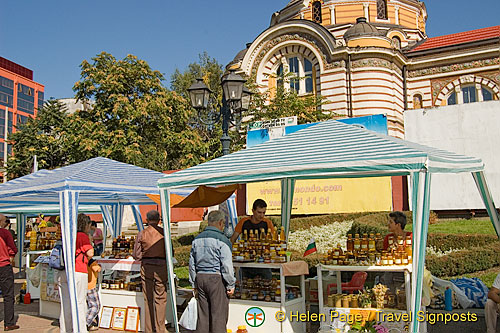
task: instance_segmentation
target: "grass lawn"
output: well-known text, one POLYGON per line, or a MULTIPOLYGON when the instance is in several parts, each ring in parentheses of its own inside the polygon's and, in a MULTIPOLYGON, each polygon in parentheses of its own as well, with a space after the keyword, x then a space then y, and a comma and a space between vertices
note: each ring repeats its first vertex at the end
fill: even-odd
MULTIPOLYGON (((487 234, 496 235, 495 231, 491 222, 488 218, 482 218, 478 219, 443 219, 434 224, 429 225, 428 233, 440 233, 463 234, 487 234)), ((405 229, 412 232, 412 225, 407 225, 405 229)))

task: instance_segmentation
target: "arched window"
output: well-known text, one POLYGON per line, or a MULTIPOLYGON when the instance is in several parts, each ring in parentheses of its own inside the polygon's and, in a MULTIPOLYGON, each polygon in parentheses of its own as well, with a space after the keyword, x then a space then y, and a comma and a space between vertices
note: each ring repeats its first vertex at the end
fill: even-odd
POLYGON ((317 23, 322 23, 322 6, 320 1, 314 1, 312 5, 312 20, 317 23))
POLYGON ((377 19, 380 19, 387 20, 387 0, 377 0, 377 19))
POLYGON ((476 102, 489 101, 495 99, 495 94, 488 88, 484 86, 477 84, 464 84, 459 87, 454 89, 447 97, 447 105, 463 104, 476 102))
POLYGON ((314 67, 311 61, 300 56, 294 56, 286 59, 286 69, 282 62, 279 66, 276 72, 278 88, 280 87, 292 90, 300 94, 306 94, 313 93, 314 91, 315 74, 314 67), (287 81, 287 86, 285 86, 285 81, 287 81))
POLYGON ((421 109, 422 107, 422 95, 418 94, 415 94, 413 98, 413 109, 421 109))

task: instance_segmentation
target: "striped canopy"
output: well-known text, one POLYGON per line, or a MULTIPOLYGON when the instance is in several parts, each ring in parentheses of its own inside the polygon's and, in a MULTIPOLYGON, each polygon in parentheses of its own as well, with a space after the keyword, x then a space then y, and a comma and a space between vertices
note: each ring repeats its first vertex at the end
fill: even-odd
POLYGON ((158 194, 158 189, 156 183, 164 174, 159 172, 116 161, 102 157, 97 157, 89 160, 52 170, 43 170, 12 180, 0 185, 0 203, 11 203, 22 202, 22 204, 59 203, 59 192, 65 190, 80 191, 79 204, 112 204, 118 201, 139 204, 151 204, 152 200, 148 198, 146 194, 158 194))
POLYGON ((461 155, 417 144, 380 134, 355 126, 331 120, 304 129, 292 134, 254 146, 166 176, 159 181, 159 187, 173 187, 218 184, 242 183, 285 178, 303 179, 314 178, 319 179, 337 177, 354 177, 376 175, 407 175, 414 171, 443 172, 452 173, 470 171, 482 171, 484 167, 481 159, 461 155))

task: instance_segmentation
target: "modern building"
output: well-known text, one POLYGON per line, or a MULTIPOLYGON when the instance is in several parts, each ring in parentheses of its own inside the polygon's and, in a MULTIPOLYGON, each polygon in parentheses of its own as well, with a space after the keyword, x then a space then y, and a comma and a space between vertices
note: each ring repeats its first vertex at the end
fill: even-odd
MULTIPOLYGON (((297 91, 301 95, 315 94, 324 97, 323 112, 331 112, 342 117, 354 117, 381 114, 387 115, 388 134, 400 138, 405 138, 404 111, 411 109, 438 107, 455 104, 472 103, 500 99, 500 26, 490 27, 438 37, 428 38, 426 30, 427 11, 424 2, 415 0, 292 0, 281 10, 272 14, 270 26, 239 52, 228 66, 248 76, 254 76, 260 92, 272 95, 278 85, 297 91)), ((393 177, 393 205, 395 209, 405 209, 406 183, 405 178, 393 177)))
POLYGON ((15 132, 17 125, 26 121, 30 117, 35 117, 39 108, 43 105, 44 97, 44 86, 34 81, 33 80, 33 71, 27 68, 1 57, 0 58, 0 181, 4 180, 3 173, 1 169, 7 160, 7 156, 11 153, 11 147, 7 143, 8 134, 15 132))

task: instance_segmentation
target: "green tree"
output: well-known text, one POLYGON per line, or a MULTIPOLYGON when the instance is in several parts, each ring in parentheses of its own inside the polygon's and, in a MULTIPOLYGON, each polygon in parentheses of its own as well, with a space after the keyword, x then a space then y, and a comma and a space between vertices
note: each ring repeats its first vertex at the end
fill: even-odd
POLYGON ((70 117, 71 143, 70 150, 72 155, 84 160, 96 156, 102 156, 156 170, 180 169, 203 162, 206 145, 199 133, 189 126, 189 121, 193 116, 193 111, 186 100, 175 92, 169 91, 162 85, 163 75, 159 72, 151 69, 147 63, 130 54, 122 60, 117 60, 110 54, 103 52, 92 59, 91 63, 85 60, 81 65, 81 79, 73 87, 78 100, 95 100, 92 109, 77 112, 70 117))
POLYGON ((8 157, 7 170, 9 178, 14 178, 28 174, 32 171, 34 157, 36 154, 39 169, 51 169, 68 164, 72 162, 72 157, 67 154, 66 147, 66 139, 68 124, 65 105, 56 100, 48 100, 37 114, 37 118, 28 118, 27 123, 16 125, 16 132, 9 135, 9 142, 12 146, 14 155, 8 157))

